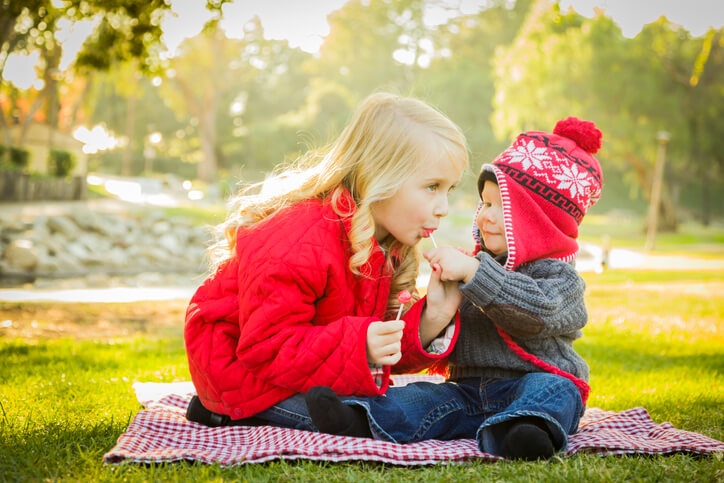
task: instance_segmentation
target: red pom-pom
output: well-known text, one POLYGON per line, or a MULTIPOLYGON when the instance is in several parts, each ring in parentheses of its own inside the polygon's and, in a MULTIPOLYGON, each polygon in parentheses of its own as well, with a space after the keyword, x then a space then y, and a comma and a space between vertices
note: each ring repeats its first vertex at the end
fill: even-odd
POLYGON ((602 133, 598 130, 593 122, 581 120, 574 117, 569 117, 566 119, 558 121, 553 131, 554 134, 569 138, 575 142, 580 147, 589 153, 594 154, 600 149, 601 145, 602 133))

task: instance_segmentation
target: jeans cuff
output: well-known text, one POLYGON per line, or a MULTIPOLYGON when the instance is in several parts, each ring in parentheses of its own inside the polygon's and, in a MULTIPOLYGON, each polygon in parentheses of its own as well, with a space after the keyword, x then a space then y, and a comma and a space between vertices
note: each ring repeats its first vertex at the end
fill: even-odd
POLYGON ((371 413, 369 406, 366 402, 357 400, 343 400, 344 404, 357 406, 363 408, 366 414, 371 433, 374 439, 400 444, 402 444, 384 430, 375 420, 371 413))
POLYGON ((499 413, 487 419, 478 429, 476 436, 479 448, 483 452, 495 455, 499 455, 502 442, 502 436, 496 433, 494 426, 504 423, 508 423, 517 418, 528 416, 538 417, 546 421, 556 453, 565 451, 567 444, 567 436, 566 432, 557 420, 546 413, 526 410, 521 411, 507 412, 499 413))

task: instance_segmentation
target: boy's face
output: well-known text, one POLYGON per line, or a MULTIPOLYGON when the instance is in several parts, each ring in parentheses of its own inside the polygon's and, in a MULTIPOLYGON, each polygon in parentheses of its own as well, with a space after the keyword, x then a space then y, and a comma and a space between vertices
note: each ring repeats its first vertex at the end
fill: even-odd
POLYGON ((499 255, 507 252, 507 243, 505 232, 502 201, 498 185, 490 181, 485 181, 481 195, 482 199, 482 206, 477 215, 476 222, 481 234, 485 247, 495 255, 499 255))

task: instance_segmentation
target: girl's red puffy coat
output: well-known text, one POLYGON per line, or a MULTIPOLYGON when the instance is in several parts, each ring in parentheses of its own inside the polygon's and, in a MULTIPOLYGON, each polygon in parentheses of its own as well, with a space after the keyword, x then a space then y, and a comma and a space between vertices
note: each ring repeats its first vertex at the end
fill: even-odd
MULTIPOLYGON (((295 394, 317 385, 330 386, 338 395, 382 395, 388 386, 390 369, 386 367, 379 388, 371 374, 366 357, 366 333, 370 322, 384 320, 391 280, 384 254, 376 244, 368 263, 361 269, 371 277, 354 276, 349 269, 349 217, 340 218, 328 201, 308 200, 287 208, 252 228, 238 230, 235 254, 201 285, 192 298, 186 314, 185 338, 191 376, 200 399, 207 409, 238 419, 251 416, 295 394)), ((430 355, 421 348, 419 337, 419 323, 424 299, 405 313, 406 325, 402 343, 403 359, 394 369, 401 371, 424 367, 449 354, 430 355)), ((346 212, 355 209, 348 193, 339 200, 346 212)))

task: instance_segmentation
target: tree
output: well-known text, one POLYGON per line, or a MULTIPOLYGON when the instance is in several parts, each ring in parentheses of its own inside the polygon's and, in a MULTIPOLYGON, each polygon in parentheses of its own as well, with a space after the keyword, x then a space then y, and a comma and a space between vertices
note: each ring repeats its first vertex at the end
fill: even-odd
POLYGON ((409 91, 420 68, 418 63, 423 52, 422 41, 430 36, 423 22, 424 1, 420 0, 352 0, 335 12, 329 15, 330 33, 325 39, 318 59, 309 62, 309 70, 315 76, 342 85, 360 99, 372 92, 381 89, 397 92, 409 91), (406 59, 406 64, 395 59, 395 55, 406 59))
MULTIPOLYGON (((692 138, 689 118, 699 115, 699 107, 693 107, 692 99, 700 96, 671 74, 678 71, 690 80, 703 39, 695 39, 663 19, 647 26, 635 39, 626 39, 612 20, 600 12, 591 20, 572 12, 562 13, 556 4, 540 0, 535 5, 512 45, 496 55, 494 127, 499 138, 509 139, 524 129, 551 129, 557 120, 570 115, 595 120, 604 133, 604 146, 598 159, 619 164, 628 171, 625 180, 648 198, 657 143, 656 132, 664 130, 673 134, 668 153, 670 170, 662 197, 662 229, 674 230, 677 223, 675 189, 682 174, 699 160, 691 159, 692 138)), ((721 86, 721 80, 706 80, 714 86, 721 86)), ((701 71, 709 74, 713 63, 701 71)))
MULTIPOLYGON (((94 124, 104 124, 107 129, 125 138, 121 153, 107 153, 99 157, 99 162, 105 163, 104 169, 127 176, 139 174, 145 167, 144 153, 146 142, 150 135, 157 132, 161 134, 164 141, 164 148, 160 154, 165 156, 166 147, 170 151, 177 147, 177 139, 184 140, 187 135, 186 128, 189 120, 178 120, 175 113, 164 102, 157 88, 152 84, 152 80, 141 74, 134 61, 114 64, 108 71, 91 74, 94 80, 88 96, 85 100, 85 110, 89 113, 89 123, 94 124), (119 166, 109 166, 110 162, 119 166)), ((174 152, 176 158, 182 157, 174 152)))
POLYGON ((415 89, 441 109, 464 129, 472 155, 473 163, 487 163, 505 147, 506 143, 495 138, 491 123, 495 90, 493 82, 494 76, 492 60, 497 49, 510 44, 526 17, 532 0, 517 0, 512 6, 508 1, 498 0, 476 14, 460 16, 441 26, 436 38, 439 44, 437 48, 438 54, 433 60, 429 68, 420 72, 415 89))
MULTIPOLYGON (((309 57, 297 49, 290 49, 286 41, 265 40, 260 21, 256 19, 243 27, 242 39, 228 38, 215 22, 210 22, 199 36, 186 40, 180 47, 180 54, 169 60, 166 69, 166 78, 161 87, 161 94, 180 118, 190 117, 198 135, 200 152, 199 167, 199 178, 210 183, 217 182, 219 165, 225 158, 225 149, 259 168, 258 154, 250 151, 252 143, 250 130, 255 130, 265 141, 264 149, 274 150, 280 145, 285 146, 282 134, 271 133, 269 127, 277 128, 272 121, 278 116, 298 107, 304 99, 307 75, 301 72, 301 63, 309 57), (244 139, 249 140, 246 147, 242 145, 244 139)), ((263 162, 270 156, 262 154, 263 162)), ((278 157, 273 164, 282 161, 278 157)), ((261 144, 257 139, 256 146, 261 144)))

